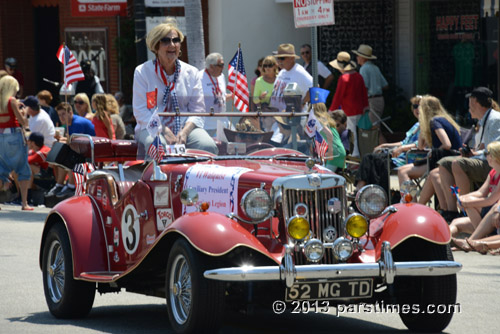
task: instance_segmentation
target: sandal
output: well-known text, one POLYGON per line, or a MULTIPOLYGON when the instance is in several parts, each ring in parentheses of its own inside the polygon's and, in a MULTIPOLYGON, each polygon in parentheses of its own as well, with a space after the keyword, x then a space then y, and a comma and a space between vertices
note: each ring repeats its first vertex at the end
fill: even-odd
POLYGON ((491 250, 488 252, 492 255, 500 255, 500 248, 496 248, 498 249, 491 250))
POLYGON ((487 254, 488 250, 489 252, 489 247, 484 242, 473 240, 469 240, 467 237, 465 240, 467 243, 471 248, 473 250, 483 255, 487 254))
POLYGON ((35 209, 33 207, 27 206, 26 207, 22 207, 22 211, 32 211, 35 209))
POLYGON ((466 240, 468 239, 460 239, 452 238, 452 240, 456 247, 455 250, 457 251, 462 250, 460 251, 468 252, 472 250, 472 249, 468 242, 466 240))

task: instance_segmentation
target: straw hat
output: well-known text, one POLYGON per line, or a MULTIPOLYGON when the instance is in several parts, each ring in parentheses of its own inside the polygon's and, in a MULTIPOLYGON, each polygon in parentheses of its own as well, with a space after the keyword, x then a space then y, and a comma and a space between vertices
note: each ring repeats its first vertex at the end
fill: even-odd
POLYGON ((377 59, 377 57, 372 54, 372 47, 368 46, 370 45, 361 44, 358 48, 358 50, 352 50, 353 53, 363 58, 372 60, 373 59, 377 59))
POLYGON ((355 69, 356 69, 356 63, 352 61, 350 56, 348 52, 342 51, 338 53, 337 58, 329 63, 333 68, 343 71, 349 71, 355 69))
POLYGON ((276 57, 294 57, 295 59, 299 59, 300 57, 295 54, 295 49, 293 44, 286 43, 284 44, 280 44, 277 51, 275 55, 273 51, 273 55, 276 57))

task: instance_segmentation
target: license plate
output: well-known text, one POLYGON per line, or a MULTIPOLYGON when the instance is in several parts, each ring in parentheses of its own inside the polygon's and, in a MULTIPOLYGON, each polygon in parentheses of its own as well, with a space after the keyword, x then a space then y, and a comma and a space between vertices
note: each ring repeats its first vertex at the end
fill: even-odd
POLYGON ((286 288, 285 301, 305 300, 330 300, 341 299, 364 298, 368 298, 372 296, 373 290, 373 279, 365 279, 361 280, 340 280, 330 281, 308 282, 300 282, 296 283, 290 288, 286 288))

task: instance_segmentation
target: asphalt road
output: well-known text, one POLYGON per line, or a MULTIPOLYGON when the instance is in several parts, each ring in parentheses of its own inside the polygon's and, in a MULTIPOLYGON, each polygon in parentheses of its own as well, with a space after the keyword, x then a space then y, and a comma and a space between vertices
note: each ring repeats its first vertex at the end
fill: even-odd
MULTIPOLYGON (((80 320, 57 320, 49 314, 44 298, 41 273, 38 263, 40 239, 44 221, 49 209, 39 207, 33 212, 22 212, 19 206, 2 205, 0 215, 0 333, 12 334, 17 333, 56 334, 61 333, 117 333, 170 333, 171 329, 168 321, 164 299, 144 296, 130 293, 96 295, 94 306, 89 316, 80 320)), ((238 314, 228 314, 221 333, 398 333, 407 332, 397 314, 367 313, 343 315, 339 318, 334 315, 335 309, 331 309, 330 314, 297 314, 275 315, 270 311, 263 310, 252 316, 246 316, 238 314)), ((482 255, 475 253, 456 252, 455 259, 463 264, 464 268, 458 275, 458 301, 461 310, 455 316, 444 333, 491 333, 498 332, 498 321, 500 281, 500 256, 482 255)))

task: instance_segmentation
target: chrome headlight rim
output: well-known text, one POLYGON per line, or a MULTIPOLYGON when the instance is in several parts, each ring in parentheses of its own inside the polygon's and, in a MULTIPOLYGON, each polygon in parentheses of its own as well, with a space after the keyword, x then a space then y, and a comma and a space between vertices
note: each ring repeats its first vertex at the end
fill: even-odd
POLYGON ((343 237, 338 237, 333 243, 332 248, 334 256, 338 259, 338 260, 343 262, 347 260, 352 256, 354 249, 353 243, 348 239, 343 237), (350 252, 349 250, 347 254, 342 255, 339 249, 342 245, 349 245, 350 247, 350 252))
POLYGON ((314 238, 307 241, 302 248, 304 256, 306 257, 309 262, 316 263, 320 261, 324 256, 325 252, 325 248, 323 244, 319 239, 314 238), (314 258, 311 256, 313 252, 313 249, 320 249, 321 251, 319 257, 314 258))
POLYGON ((262 222, 270 218, 272 214, 272 203, 271 196, 264 190, 260 188, 255 188, 246 192, 242 197, 240 204, 240 206, 245 215, 249 218, 255 223, 262 222), (256 194, 257 192, 264 197, 267 203, 268 204, 262 207, 266 208, 262 214, 256 216, 250 213, 252 212, 248 206, 251 204, 251 196, 256 194))
POLYGON ((356 195, 355 202, 357 207, 362 214, 370 218, 378 217, 388 205, 388 199, 387 194, 383 188, 378 185, 371 184, 365 186, 358 191, 356 195), (376 195, 382 198, 382 204, 375 209, 369 210, 367 209, 371 208, 367 205, 370 203, 369 198, 373 199, 375 197, 372 195, 376 195))

